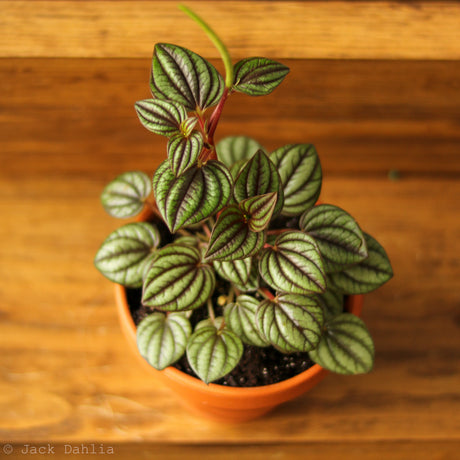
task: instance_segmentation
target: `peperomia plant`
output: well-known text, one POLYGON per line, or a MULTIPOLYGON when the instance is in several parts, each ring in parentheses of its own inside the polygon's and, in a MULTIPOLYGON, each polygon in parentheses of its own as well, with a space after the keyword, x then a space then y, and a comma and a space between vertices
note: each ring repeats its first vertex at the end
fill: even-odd
POLYGON ((245 346, 274 347, 283 353, 308 352, 312 360, 329 370, 344 374, 366 373, 373 367, 374 345, 362 320, 344 310, 344 295, 370 293, 392 277, 391 265, 383 248, 374 238, 363 232, 353 217, 341 208, 330 204, 318 204, 323 173, 315 147, 310 144, 290 144, 269 152, 255 140, 244 136, 226 137, 216 144, 214 137, 225 103, 235 91, 255 96, 270 94, 290 71, 285 65, 266 58, 255 57, 244 59, 233 65, 227 50, 215 33, 194 13, 183 7, 186 12, 202 26, 222 55, 226 71, 225 80, 210 62, 192 51, 176 45, 161 43, 155 45, 150 83, 153 98, 137 102, 135 107, 141 122, 149 131, 167 137, 167 156, 151 178, 143 172, 135 171, 122 174, 110 183, 102 193, 102 203, 107 213, 119 218, 134 217, 146 208, 151 208, 151 218, 126 224, 108 236, 95 256, 95 266, 109 279, 130 288, 142 288, 142 304, 150 312, 138 325, 137 336, 139 352, 154 367, 161 370, 173 364, 185 354, 192 369, 207 384, 229 373, 238 364, 245 346), (201 319, 194 325, 193 318, 199 310, 201 319))

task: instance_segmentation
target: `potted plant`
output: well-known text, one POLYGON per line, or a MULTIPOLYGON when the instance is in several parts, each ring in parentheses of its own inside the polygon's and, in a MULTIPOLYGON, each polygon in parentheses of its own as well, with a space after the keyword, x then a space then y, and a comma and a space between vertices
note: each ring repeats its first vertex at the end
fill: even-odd
POLYGON ((258 416, 280 403, 298 395, 318 382, 328 370, 343 374, 356 374, 371 371, 375 349, 367 328, 359 317, 363 294, 376 289, 392 277, 391 265, 383 248, 373 237, 363 231, 352 216, 337 206, 319 202, 322 178, 320 162, 314 146, 310 144, 288 144, 268 153, 256 140, 242 136, 227 137, 216 143, 215 134, 224 106, 234 92, 255 96, 270 94, 290 71, 285 65, 266 58, 252 57, 233 64, 226 48, 213 30, 185 6, 181 8, 203 27, 222 55, 226 73, 224 79, 206 59, 183 47, 163 43, 155 44, 150 83, 153 98, 137 102, 135 108, 141 122, 149 131, 167 137, 167 156, 151 178, 142 171, 125 172, 107 185, 101 196, 103 206, 110 215, 120 218, 138 217, 110 234, 97 252, 95 264, 102 274, 115 283, 122 327, 149 367, 157 370, 173 389, 187 392, 182 396, 189 404, 213 417, 244 420, 258 416))

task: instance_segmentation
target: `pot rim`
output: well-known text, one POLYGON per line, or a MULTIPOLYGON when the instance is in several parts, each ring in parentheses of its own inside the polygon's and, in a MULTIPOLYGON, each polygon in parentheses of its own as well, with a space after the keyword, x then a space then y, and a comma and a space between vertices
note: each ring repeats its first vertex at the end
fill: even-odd
MULTIPOLYGON (((311 380, 325 373, 329 372, 317 364, 295 376, 277 383, 253 387, 235 387, 227 386, 211 383, 207 384, 197 378, 183 372, 171 366, 161 371, 155 370, 139 353, 139 356, 151 370, 162 373, 169 378, 179 383, 191 387, 196 391, 228 396, 239 396, 243 393, 249 397, 253 395, 262 396, 269 396, 295 387, 308 380, 311 380)), ((127 299, 125 287, 115 283, 115 294, 117 306, 120 315, 120 319, 124 322, 125 329, 131 340, 137 348, 136 333, 136 326, 130 312, 129 305, 127 299)), ((360 316, 363 303, 363 295, 350 295, 347 301, 348 311, 356 316, 360 316)))

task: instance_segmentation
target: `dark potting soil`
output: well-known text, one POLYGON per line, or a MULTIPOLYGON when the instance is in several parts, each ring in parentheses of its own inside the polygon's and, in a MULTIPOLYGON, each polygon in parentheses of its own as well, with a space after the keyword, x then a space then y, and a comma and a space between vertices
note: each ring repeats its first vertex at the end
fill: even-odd
MULTIPOLYGON (((314 364, 310 359, 308 353, 296 353, 287 355, 280 352, 272 347, 267 347, 263 348, 245 345, 243 355, 239 363, 234 370, 222 378, 212 383, 226 386, 239 387, 245 387, 262 386, 280 382, 289 378, 293 377, 309 368, 314 364)), ((150 313, 148 309, 141 305, 141 289, 127 289, 127 296, 131 314, 136 325, 146 316, 150 313)), ((177 369, 194 377, 198 378, 189 364, 185 354, 180 360, 173 365, 177 369)), ((203 319, 206 313, 206 308, 196 310, 192 316, 191 321, 193 325, 203 319)))

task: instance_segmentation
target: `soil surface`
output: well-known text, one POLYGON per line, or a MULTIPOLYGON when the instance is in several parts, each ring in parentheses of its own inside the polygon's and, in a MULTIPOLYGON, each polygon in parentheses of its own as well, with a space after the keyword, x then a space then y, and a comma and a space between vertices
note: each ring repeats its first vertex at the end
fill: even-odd
MULTIPOLYGON (((212 383, 226 386, 239 387, 248 387, 268 385, 282 381, 292 377, 306 370, 314 364, 310 359, 307 353, 296 353, 287 355, 282 353, 271 347, 262 348, 245 345, 242 358, 236 368, 224 377, 212 383)), ((141 305, 141 289, 127 289, 128 302, 130 306, 130 311, 136 325, 150 312, 141 305)), ((187 361, 186 354, 177 362, 172 366, 192 376, 197 377, 187 361)), ((200 309, 194 312, 191 318, 192 326, 204 318, 200 314, 200 309)), ((204 314, 206 309, 202 309, 204 314)))

